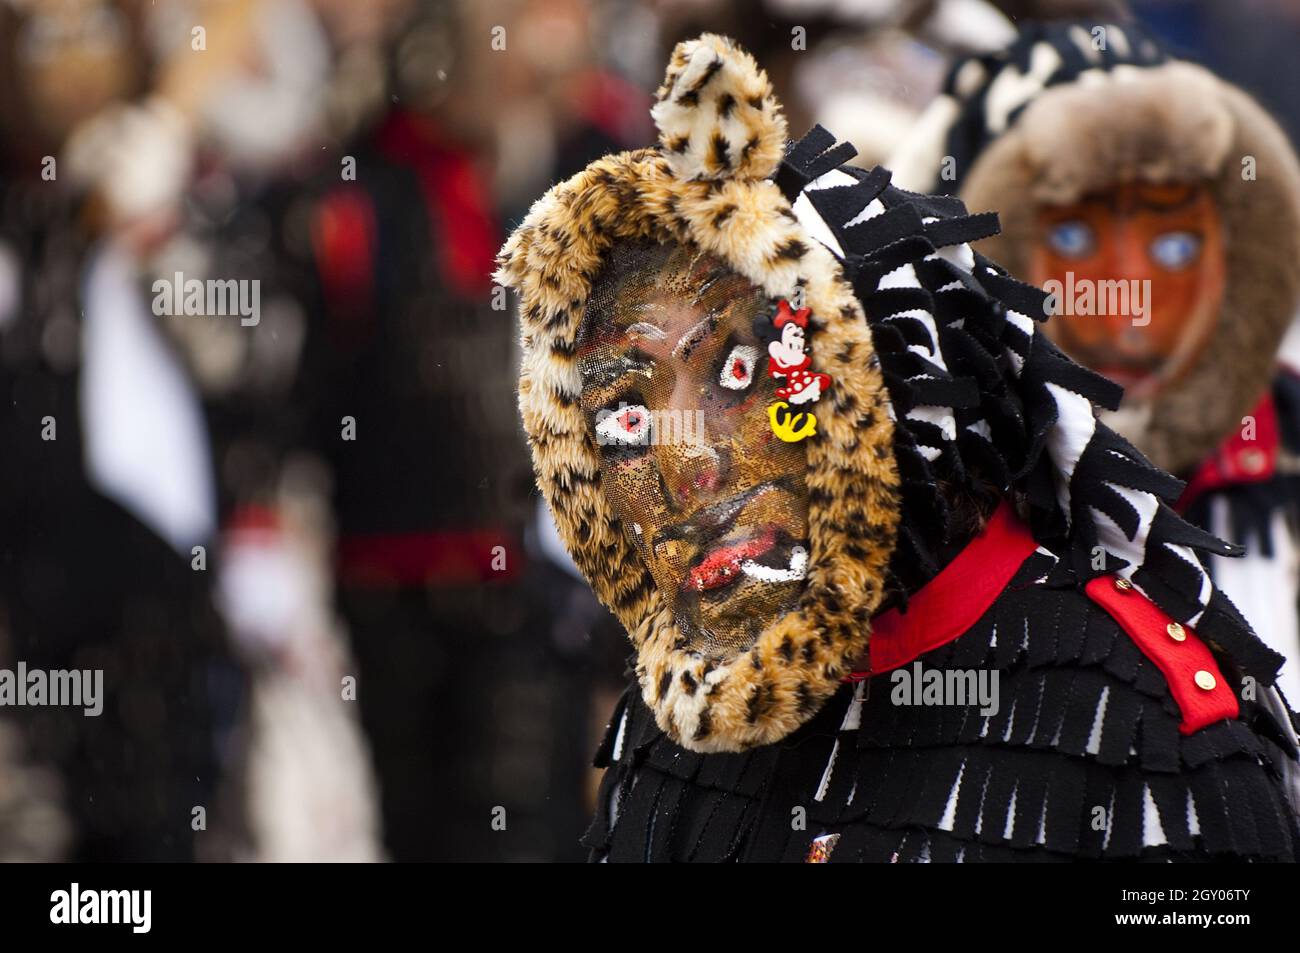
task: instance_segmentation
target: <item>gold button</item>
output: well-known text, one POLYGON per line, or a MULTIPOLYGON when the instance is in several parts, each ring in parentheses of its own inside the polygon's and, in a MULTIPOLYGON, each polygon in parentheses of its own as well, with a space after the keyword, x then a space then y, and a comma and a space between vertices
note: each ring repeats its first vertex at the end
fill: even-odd
POLYGON ((1217 683, 1215 677, 1209 672, 1205 670, 1198 670, 1195 674, 1194 679, 1197 685, 1204 690, 1209 691, 1215 688, 1217 683))
POLYGON ((1117 590, 1124 592, 1130 591, 1133 587, 1132 583, 1128 580, 1123 578, 1117 578, 1114 583, 1117 590))
POLYGON ((1182 642, 1186 640, 1186 632, 1183 626, 1176 622, 1172 622, 1167 625, 1167 633, 1175 642, 1182 642))

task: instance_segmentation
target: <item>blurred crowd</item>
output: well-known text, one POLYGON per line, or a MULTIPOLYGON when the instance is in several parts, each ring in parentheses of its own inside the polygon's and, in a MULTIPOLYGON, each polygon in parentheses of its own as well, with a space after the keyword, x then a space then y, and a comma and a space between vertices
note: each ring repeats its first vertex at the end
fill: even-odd
MULTIPOLYGON (((495 252, 532 197, 601 154, 651 143, 648 109, 671 45, 704 29, 732 35, 768 69, 797 134, 819 121, 856 145, 863 165, 882 161, 938 91, 955 56, 1002 47, 1024 3, 934 0, 3 0, 0 4, 0 448, 0 669, 104 670, 104 713, 46 706, 0 708, 0 860, 575 860, 595 789, 590 754, 623 679, 627 639, 580 579, 540 509, 514 407, 514 327, 508 300, 490 279, 495 252)), ((1291 0, 1153 0, 1132 5, 1145 24, 1259 97, 1294 138, 1300 131, 1300 80, 1284 65, 1300 39, 1300 11, 1291 0)))

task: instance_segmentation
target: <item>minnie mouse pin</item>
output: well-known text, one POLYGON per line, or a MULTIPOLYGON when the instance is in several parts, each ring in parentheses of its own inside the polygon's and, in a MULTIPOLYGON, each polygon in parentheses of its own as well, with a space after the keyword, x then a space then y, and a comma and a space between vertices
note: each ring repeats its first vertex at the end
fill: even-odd
POLYGON ((779 339, 771 341, 768 346, 769 360, 768 371, 771 378, 785 382, 774 392, 778 400, 767 409, 774 434, 786 442, 798 442, 816 433, 816 419, 811 410, 791 411, 791 405, 804 405, 818 400, 831 386, 832 381, 830 375, 810 371, 811 355, 806 352, 806 331, 811 311, 806 306, 793 311, 787 300, 781 299, 771 325, 780 333, 779 339))

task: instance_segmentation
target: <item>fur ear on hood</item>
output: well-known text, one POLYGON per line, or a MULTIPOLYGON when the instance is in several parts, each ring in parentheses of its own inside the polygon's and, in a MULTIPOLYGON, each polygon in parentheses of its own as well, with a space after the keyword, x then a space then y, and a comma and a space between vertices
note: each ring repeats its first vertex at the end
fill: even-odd
POLYGON ((787 126, 767 79, 750 55, 721 36, 705 34, 697 40, 677 45, 651 111, 672 172, 679 180, 763 180, 775 170, 784 153, 787 126))
POLYGON ((782 739, 816 712, 867 645, 872 615, 880 603, 898 519, 898 477, 891 451, 893 428, 886 392, 863 310, 830 251, 807 233, 771 175, 781 159, 786 126, 765 74, 729 40, 708 34, 676 47, 653 112, 660 129, 661 147, 608 156, 546 193, 503 247, 496 279, 520 294, 522 361, 518 399, 539 485, 568 549, 598 596, 626 626, 637 652, 636 670, 645 701, 667 735, 696 751, 734 751, 782 739), (689 244, 716 256, 775 300, 799 295, 811 310, 812 369, 832 375, 835 397, 817 403, 818 433, 807 441, 810 553, 807 584, 796 609, 773 621, 750 646, 723 656, 691 649, 602 491, 598 450, 579 402, 583 385, 575 349, 592 283, 615 242, 646 241, 689 244))

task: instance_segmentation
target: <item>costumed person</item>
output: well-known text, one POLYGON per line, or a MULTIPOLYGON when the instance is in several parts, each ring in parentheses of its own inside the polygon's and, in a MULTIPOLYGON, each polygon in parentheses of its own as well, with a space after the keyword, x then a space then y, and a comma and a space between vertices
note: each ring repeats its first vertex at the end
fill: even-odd
POLYGON ((999 54, 965 60, 954 67, 945 90, 891 162, 898 182, 908 188, 954 192, 974 211, 997 210, 1004 228, 978 247, 1014 273, 1053 292, 1055 316, 1045 330, 1067 354, 1125 387, 1124 401, 1103 418, 1154 462, 1188 482, 1176 508, 1192 522, 1247 548, 1245 559, 1209 558, 1211 575, 1268 644, 1287 658, 1278 683, 1289 700, 1300 697, 1300 488, 1296 463, 1300 450, 1300 378, 1278 362, 1279 345, 1300 304, 1300 165, 1282 130, 1248 95, 1199 66, 1169 57, 1138 25, 1070 21, 1025 24, 1015 44, 999 54))
POLYGON ((1299 835, 1290 779, 1298 755, 1289 713, 1270 684, 1281 658, 1262 644, 1204 571, 1199 554, 1235 551, 1169 508, 1181 485, 1094 417, 1093 402, 1115 407, 1120 389, 1065 357, 1040 329, 1044 297, 968 246, 997 230, 996 215, 968 215, 958 199, 917 196, 890 186, 888 171, 844 166, 854 151, 818 127, 786 151, 786 124, 765 74, 728 39, 710 34, 676 47, 654 109, 659 145, 604 158, 542 196, 500 253, 498 277, 521 295, 520 408, 539 486, 576 564, 630 633, 635 672, 596 758, 606 769, 599 809, 585 840, 596 860, 902 861, 1295 859, 1299 835), (811 370, 830 379, 817 400, 794 406, 779 397, 762 355, 781 335, 772 318, 806 308, 811 370))
MULTIPOLYGON (((460 56, 480 11, 472 4, 424 4, 393 12, 393 21, 375 41, 375 52, 395 64, 372 121, 349 136, 301 217, 308 238, 296 261, 306 275, 307 325, 291 403, 305 418, 301 446, 322 459, 328 468, 337 537, 334 584, 338 610, 350 632, 358 712, 374 762, 385 853, 394 861, 533 860, 557 857, 556 830, 578 834, 585 819, 577 808, 590 774, 574 753, 571 736, 588 726, 573 652, 533 637, 555 604, 525 558, 524 529, 531 510, 527 456, 512 438, 516 426, 509 396, 511 330, 500 311, 507 298, 489 279, 500 234, 481 167, 491 132, 489 56, 460 56), (510 814, 507 835, 492 825, 496 806, 510 814), (484 717, 484 698, 499 717, 484 717), (339 179, 340 162, 356 171, 339 179)), ((286 240, 298 224, 291 213, 281 220, 286 240)))
MULTIPOLYGON (((307 402, 298 399, 309 304, 316 302, 315 287, 302 260, 307 242, 305 222, 322 171, 337 180, 337 160, 319 145, 325 135, 324 105, 343 78, 330 70, 328 38, 303 0, 261 0, 227 5, 205 24, 209 45, 223 54, 217 59, 193 56, 189 25, 151 13, 150 31, 157 58, 155 94, 183 117, 201 157, 176 197, 176 223, 140 263, 141 283, 249 289, 222 314, 195 315, 180 307, 158 317, 169 344, 183 362, 199 394, 210 435, 216 480, 218 535, 206 565, 232 646, 250 675, 241 712, 228 746, 230 766, 223 780, 221 822, 201 859, 285 862, 366 861, 380 859, 378 796, 357 705, 347 679, 357 673, 348 652, 347 633, 335 612, 333 582, 333 515, 329 509, 329 479, 321 457, 303 446, 307 402)), ((121 141, 121 133, 111 127, 96 139, 121 141)), ((100 173, 110 180, 121 172, 109 167, 100 173)))

